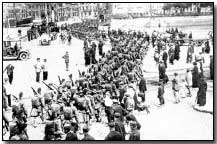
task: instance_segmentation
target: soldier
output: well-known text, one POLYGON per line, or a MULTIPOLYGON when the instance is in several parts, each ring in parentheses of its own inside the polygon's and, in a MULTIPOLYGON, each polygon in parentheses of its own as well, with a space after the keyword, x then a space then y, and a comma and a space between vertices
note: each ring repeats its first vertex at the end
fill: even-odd
POLYGON ((34 66, 36 73, 36 82, 40 82, 40 78, 41 68, 40 58, 37 58, 37 62, 34 66))
POLYGON ((95 140, 93 136, 92 138, 91 134, 90 136, 88 132, 89 132, 89 128, 86 124, 83 128, 83 130, 84 138, 81 140, 95 140))
POLYGON ((164 85, 163 80, 160 80, 159 83, 158 92, 158 96, 160 103, 160 105, 164 105, 165 104, 164 97, 164 85))
POLYGON ((119 139, 119 141, 124 139, 121 138, 123 138, 120 132, 115 131, 115 124, 116 123, 112 122, 110 123, 109 124, 110 132, 109 133, 105 138, 105 140, 110 141, 118 141, 119 139))
POLYGON ((137 122, 136 121, 132 121, 130 124, 131 130, 129 138, 129 140, 140 140, 140 133, 137 127, 137 122))
POLYGON ((179 91, 180 87, 179 89, 179 83, 178 74, 176 73, 174 73, 174 79, 172 81, 172 86, 173 92, 175 99, 175 103, 179 103, 180 102, 179 97, 179 91))
POLYGON ((125 140, 126 133, 124 125, 120 118, 121 114, 120 116, 120 113, 115 113, 114 116, 115 127, 115 131, 120 132, 120 133, 122 136, 122 140, 125 140))
POLYGON ((9 79, 9 83, 12 84, 13 79, 14 67, 12 64, 8 64, 10 65, 7 65, 3 72, 3 74, 6 70, 7 72, 7 74, 9 79))
POLYGON ((145 101, 145 91, 147 91, 146 82, 145 78, 144 78, 142 74, 142 77, 139 83, 139 89, 140 93, 143 93, 143 96, 141 97, 143 102, 145 101))
POLYGON ((193 62, 194 67, 192 71, 192 86, 193 88, 197 88, 199 84, 199 81, 198 83, 199 79, 199 73, 198 69, 197 64, 196 62, 193 62))
MULTIPOLYGON (((41 95, 41 88, 38 88, 37 91, 37 93, 35 93, 33 98, 31 99, 32 105, 32 109, 30 113, 31 116, 36 117, 40 116, 41 120, 44 121, 43 114, 43 108, 44 106, 43 101, 41 95)), ((34 125, 32 126, 36 127, 36 125, 34 125)), ((35 124, 35 120, 34 123, 35 124)))
POLYGON ((120 120, 123 121, 124 119, 124 117, 127 113, 127 111, 121 107, 118 103, 118 100, 116 99, 113 100, 113 105, 111 106, 112 110, 112 116, 113 118, 115 113, 119 113, 120 115, 120 120))
POLYGON ((65 140, 68 140, 73 141, 78 140, 77 134, 75 132, 75 127, 73 127, 71 123, 68 123, 66 126, 65 124, 64 131, 66 134, 65 140))
POLYGON ((199 88, 197 94, 197 104, 200 106, 204 106, 206 103, 206 97, 207 87, 207 83, 204 76, 202 75, 201 75, 199 84, 199 88))
POLYGON ((66 53, 62 58, 65 60, 66 67, 66 71, 70 70, 68 69, 69 67, 69 55, 67 50, 66 53))

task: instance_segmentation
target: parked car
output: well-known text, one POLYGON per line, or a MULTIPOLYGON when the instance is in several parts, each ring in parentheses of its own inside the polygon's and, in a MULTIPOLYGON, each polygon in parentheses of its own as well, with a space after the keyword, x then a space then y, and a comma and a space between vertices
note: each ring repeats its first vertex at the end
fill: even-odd
POLYGON ((22 60, 26 60, 30 58, 30 54, 29 50, 25 49, 22 48, 21 44, 21 40, 19 39, 6 38, 4 39, 3 40, 3 60, 18 60, 16 59, 22 60))

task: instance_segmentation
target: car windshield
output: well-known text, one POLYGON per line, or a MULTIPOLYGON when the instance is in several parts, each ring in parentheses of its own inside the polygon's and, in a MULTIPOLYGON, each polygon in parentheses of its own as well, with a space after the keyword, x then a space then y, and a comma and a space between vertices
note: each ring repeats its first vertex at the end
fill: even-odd
POLYGON ((20 41, 4 41, 4 46, 5 48, 9 47, 13 47, 18 46, 16 47, 21 47, 21 45, 20 41))

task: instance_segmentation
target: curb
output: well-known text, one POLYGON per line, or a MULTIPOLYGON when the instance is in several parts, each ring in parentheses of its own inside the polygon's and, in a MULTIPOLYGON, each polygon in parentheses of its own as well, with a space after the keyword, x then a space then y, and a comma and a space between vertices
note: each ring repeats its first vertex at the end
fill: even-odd
POLYGON ((195 106, 193 106, 193 109, 200 112, 212 114, 213 116, 213 111, 212 111, 201 109, 195 106))

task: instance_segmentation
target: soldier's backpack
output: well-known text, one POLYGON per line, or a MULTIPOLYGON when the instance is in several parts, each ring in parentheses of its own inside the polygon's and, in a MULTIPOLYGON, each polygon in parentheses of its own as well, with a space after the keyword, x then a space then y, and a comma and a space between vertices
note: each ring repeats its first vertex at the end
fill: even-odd
POLYGON ((85 97, 82 97, 78 98, 78 109, 82 110, 86 110, 87 105, 87 101, 85 97))
POLYGON ((63 111, 65 120, 69 120, 72 119, 72 111, 71 107, 65 107, 63 111))
POLYGON ((134 99, 132 97, 128 97, 126 101, 126 109, 129 110, 133 110, 135 106, 135 104, 134 99))
POLYGON ((40 105, 40 101, 38 97, 34 96, 31 101, 32 103, 32 107, 34 108, 38 108, 40 105))
POLYGON ((56 122, 54 121, 47 121, 45 127, 45 135, 53 135, 55 131, 56 131, 58 126, 56 122))

